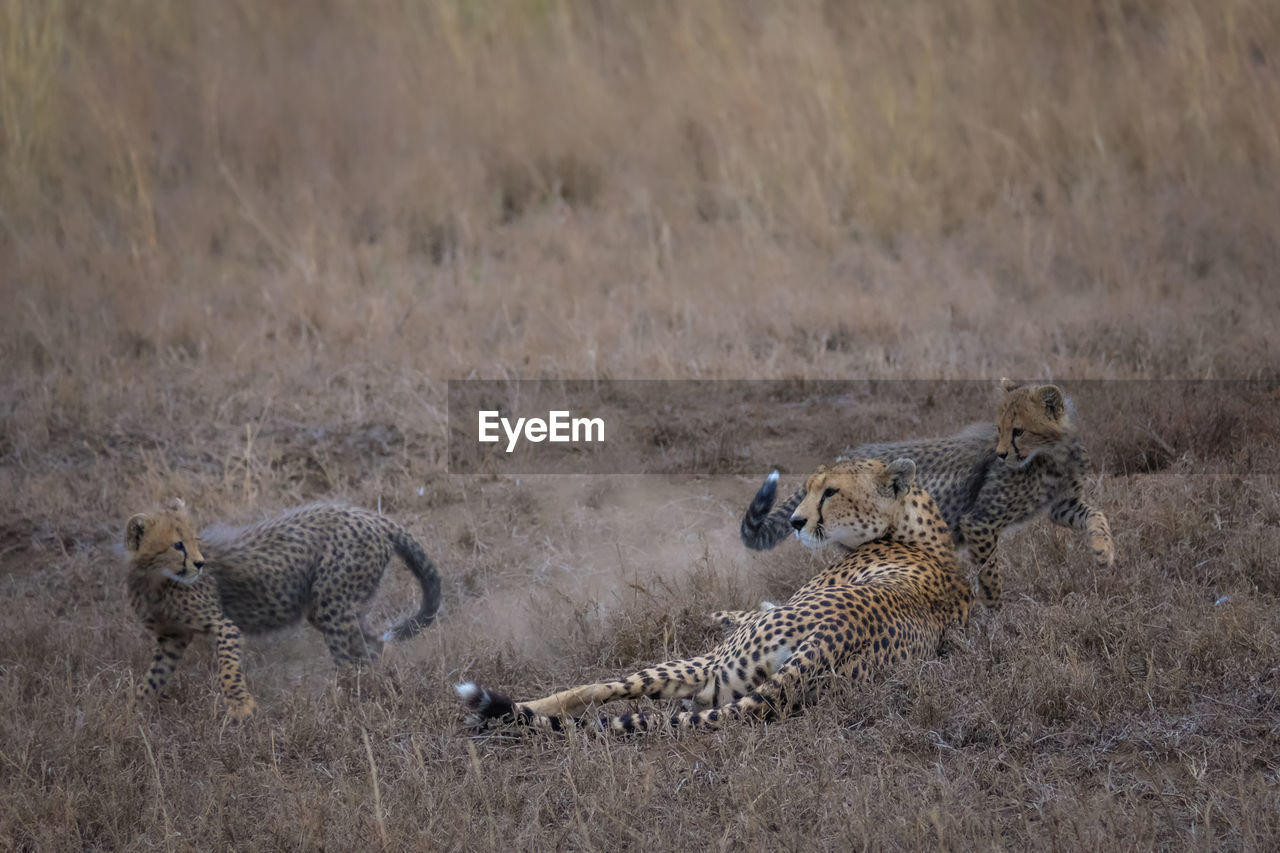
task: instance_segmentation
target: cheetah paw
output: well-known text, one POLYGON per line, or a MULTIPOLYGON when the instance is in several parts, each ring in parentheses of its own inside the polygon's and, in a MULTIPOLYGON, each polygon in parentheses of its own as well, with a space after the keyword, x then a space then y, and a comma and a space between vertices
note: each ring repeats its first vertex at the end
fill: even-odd
POLYGON ((256 710, 256 702, 251 696, 241 701, 230 703, 228 709, 228 715, 235 721, 242 721, 252 716, 256 710))

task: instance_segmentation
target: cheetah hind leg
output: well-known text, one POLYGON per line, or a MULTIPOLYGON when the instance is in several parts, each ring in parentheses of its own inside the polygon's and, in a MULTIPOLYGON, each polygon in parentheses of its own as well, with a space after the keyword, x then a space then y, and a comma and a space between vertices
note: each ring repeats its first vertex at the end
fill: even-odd
POLYGON ((133 701, 135 708, 141 708, 148 700, 159 695, 163 690, 190 641, 190 637, 183 635, 165 635, 157 638, 157 649, 150 668, 146 676, 138 681, 135 689, 133 701))
POLYGON ((1002 582, 995 552, 999 532, 991 524, 981 522, 970 517, 965 517, 959 523, 969 563, 978 569, 977 576, 979 598, 987 609, 997 609, 1001 606, 1002 582))
POLYGON ((800 643, 787 661, 772 675, 756 684, 749 693, 722 705, 695 712, 688 710, 669 716, 648 711, 603 718, 599 721, 600 728, 617 733, 632 733, 661 728, 719 728, 728 722, 741 719, 767 719, 785 715, 816 699, 820 692, 822 681, 833 676, 841 680, 852 678, 857 680, 866 676, 867 670, 861 664, 862 652, 839 655, 830 637, 809 637, 800 643))
POLYGON ((369 629, 362 616, 349 609, 339 611, 319 608, 308 616, 308 621, 322 633, 333 660, 340 667, 354 663, 366 663, 376 658, 381 652, 383 643, 377 634, 369 629))
POLYGON ((363 614, 359 614, 358 619, 361 635, 362 648, 368 660, 377 659, 381 654, 385 646, 385 642, 379 633, 370 629, 363 614))
POLYGON ((992 610, 997 609, 1001 606, 1002 588, 1002 581, 999 569, 993 554, 979 569, 977 577, 981 599, 985 607, 992 610))
POLYGON ((467 712, 466 725, 479 728, 492 719, 507 719, 532 728, 559 731, 564 727, 562 718, 576 716, 589 706, 624 699, 693 699, 703 706, 709 704, 715 685, 711 655, 696 658, 670 661, 637 672, 618 680, 578 686, 530 702, 515 702, 505 695, 491 691, 470 682, 457 685, 456 689, 467 712))

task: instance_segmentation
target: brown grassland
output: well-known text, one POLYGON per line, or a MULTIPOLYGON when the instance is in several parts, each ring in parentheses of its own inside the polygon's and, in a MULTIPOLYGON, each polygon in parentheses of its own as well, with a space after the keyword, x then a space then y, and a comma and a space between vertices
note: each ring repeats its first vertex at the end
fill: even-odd
MULTIPOLYGON (((446 0, 0 1, 0 849, 806 849, 1276 849, 1280 844, 1280 523, 1274 383, 1280 379, 1280 6, 1270 0, 901 0, 446 0), (449 685, 471 677, 528 697, 709 646, 704 612, 786 594, 819 564, 792 544, 755 556, 737 542, 738 516, 772 461, 750 430, 768 407, 739 410, 733 431, 673 408, 670 428, 727 448, 737 463, 693 477, 462 477, 447 470, 446 380, 463 378, 828 379, 996 379, 1004 375, 1072 380, 1252 379, 1251 400, 1082 409, 1088 446, 1103 460, 1089 489, 1118 536, 1115 568, 1096 572, 1077 538, 1040 521, 1002 542, 1006 606, 976 616, 945 657, 833 692, 798 717, 716 733, 638 738, 469 738, 449 685), (195 646, 160 706, 134 714, 128 695, 152 648, 124 598, 121 540, 128 515, 182 494, 203 521, 246 522, 302 502, 340 497, 395 515, 421 540, 446 580, 440 622, 357 676, 337 678, 317 634, 303 627, 248 641, 247 678, 261 711, 244 725, 226 722, 208 644, 195 646)), ((952 430, 976 414, 904 406, 853 425, 819 407, 784 440, 816 450, 952 430)), ((417 605, 407 571, 390 570, 375 608, 385 622, 417 605)))

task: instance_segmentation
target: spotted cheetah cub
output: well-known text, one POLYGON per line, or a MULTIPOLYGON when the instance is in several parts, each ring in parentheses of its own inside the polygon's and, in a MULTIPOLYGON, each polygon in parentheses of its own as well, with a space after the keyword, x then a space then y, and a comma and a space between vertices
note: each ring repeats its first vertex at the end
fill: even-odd
MULTIPOLYGON (((1073 422, 1069 400, 1057 385, 1020 385, 1005 378, 995 424, 973 424, 954 436, 859 446, 847 455, 888 460, 909 455, 917 464, 919 482, 936 500, 958 548, 966 552, 969 560, 978 570, 978 587, 984 604, 995 608, 1000 602, 1002 584, 994 553, 1000 533, 1047 513, 1053 523, 1084 533, 1098 568, 1111 567, 1116 553, 1106 516, 1082 498, 1089 463, 1073 422)), ((801 488, 775 507, 778 477, 775 470, 763 484, 743 517, 740 530, 743 543, 754 550, 768 550, 801 528, 804 518, 797 508, 806 493, 801 488)), ((826 544, 822 537, 801 538, 809 546, 826 544)))
POLYGON ((194 635, 214 634, 222 690, 232 718, 241 719, 253 714, 256 703, 245 687, 241 666, 241 632, 260 633, 289 625, 304 617, 323 634, 333 659, 339 664, 375 658, 386 639, 405 640, 432 622, 440 603, 441 584, 436 569, 416 540, 394 521, 362 509, 338 505, 314 505, 293 510, 258 525, 238 530, 215 528, 198 535, 182 500, 174 500, 158 512, 134 515, 127 523, 125 541, 129 556, 128 591, 134 610, 158 643, 148 675, 136 686, 136 702, 159 695, 194 635), (394 551, 422 585, 422 604, 415 615, 380 638, 368 631, 359 608, 373 596, 394 551))
POLYGON ((933 499, 915 484, 915 465, 909 458, 887 463, 867 458, 821 467, 807 480, 802 507, 807 508, 805 535, 831 537, 851 552, 780 606, 755 614, 714 650, 700 657, 666 662, 613 681, 580 686, 531 702, 518 702, 469 682, 456 686, 471 725, 481 727, 495 719, 534 729, 559 731, 591 705, 622 699, 686 699, 703 708, 671 714, 640 712, 598 718, 593 724, 606 731, 633 732, 660 729, 715 728, 734 720, 782 715, 817 696, 829 678, 864 680, 888 665, 935 656, 947 628, 967 625, 972 598, 968 584, 958 571, 949 533, 933 499))

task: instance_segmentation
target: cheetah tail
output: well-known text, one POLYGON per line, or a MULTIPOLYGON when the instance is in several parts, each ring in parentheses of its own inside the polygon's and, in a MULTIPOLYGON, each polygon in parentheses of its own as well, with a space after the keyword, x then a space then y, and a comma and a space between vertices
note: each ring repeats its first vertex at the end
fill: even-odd
POLYGON ((422 591, 422 601, 418 612, 406 621, 387 632, 383 639, 402 641, 410 638, 433 622, 439 608, 441 599, 441 581, 436 568, 421 546, 407 531, 398 528, 390 531, 389 537, 397 553, 420 583, 422 591))
POLYGON ((594 719, 584 717, 569 719, 538 714, 507 696, 472 682, 455 684, 455 690, 461 700, 465 712, 464 725, 481 730, 491 721, 516 725, 528 731, 547 731, 559 733, 571 728, 597 732, 632 733, 682 727, 681 719, 690 717, 690 713, 677 714, 671 717, 653 712, 638 712, 615 716, 604 716, 594 719))
POLYGON ((776 470, 770 474, 753 499, 742 520, 740 534, 744 545, 751 549, 760 551, 772 549, 791 533, 790 517, 804 497, 803 489, 798 490, 779 505, 775 507, 779 474, 776 470))
POLYGON ((558 732, 563 730, 564 722, 559 718, 536 714, 505 695, 485 688, 473 682, 467 682, 454 685, 466 712, 465 724, 474 728, 481 728, 490 720, 499 720, 518 723, 529 728, 544 729, 558 732))

